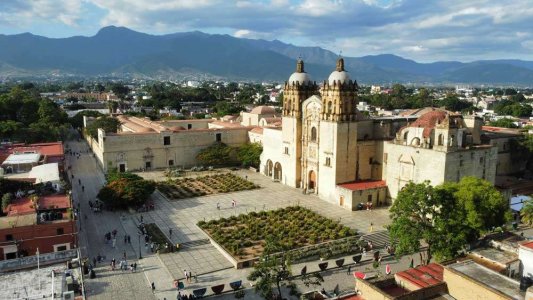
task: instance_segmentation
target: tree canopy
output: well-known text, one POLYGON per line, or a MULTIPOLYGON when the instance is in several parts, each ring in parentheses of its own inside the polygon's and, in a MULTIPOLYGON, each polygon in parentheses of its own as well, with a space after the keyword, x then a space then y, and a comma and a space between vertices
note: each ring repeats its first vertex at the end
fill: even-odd
POLYGON ((509 128, 518 128, 518 126, 513 122, 516 122, 512 119, 508 118, 502 118, 494 121, 490 121, 489 124, 491 126, 509 128))
POLYGON ((428 245, 426 262, 430 261, 433 256, 438 260, 451 259, 469 243, 474 241, 482 235, 495 227, 503 225, 510 218, 507 202, 491 183, 475 177, 463 177, 459 183, 447 183, 434 187, 427 182, 417 184, 410 182, 401 190, 390 210, 392 222, 389 228, 391 239, 397 242, 396 253, 400 255, 417 253, 421 250, 422 241, 428 245))
POLYGON ((533 109, 531 105, 523 103, 513 100, 502 100, 495 104, 494 109, 495 112, 500 115, 508 115, 516 117, 527 117, 531 116, 532 110, 533 109))
POLYGON ((241 162, 243 166, 247 167, 250 166, 256 168, 258 168, 260 164, 260 156, 263 150, 262 144, 257 143, 247 143, 239 147, 237 151, 237 159, 241 162))
POLYGON ((130 207, 138 207, 146 202, 155 189, 155 183, 152 181, 143 180, 140 176, 127 172, 120 173, 115 170, 111 170, 107 176, 108 183, 98 192, 98 198, 110 207, 124 209, 130 207))
POLYGON ((91 117, 95 117, 95 118, 103 116, 103 114, 102 114, 97 111, 85 110, 87 111, 82 111, 77 113, 77 114, 70 118, 69 119, 70 124, 75 128, 83 128, 83 118, 84 116, 91 117))
POLYGON ((102 128, 105 132, 117 132, 120 126, 120 121, 119 121, 115 118, 107 116, 102 116, 95 120, 86 127, 86 130, 88 134, 92 137, 96 139, 98 136, 98 128, 102 128))
POLYGON ((0 138, 5 138, 17 141, 23 141, 28 143, 60 140, 67 129, 66 123, 67 119, 66 113, 62 111, 60 107, 50 100, 46 99, 40 99, 39 95, 33 90, 26 90, 19 86, 15 86, 7 93, 0 95, 0 138))

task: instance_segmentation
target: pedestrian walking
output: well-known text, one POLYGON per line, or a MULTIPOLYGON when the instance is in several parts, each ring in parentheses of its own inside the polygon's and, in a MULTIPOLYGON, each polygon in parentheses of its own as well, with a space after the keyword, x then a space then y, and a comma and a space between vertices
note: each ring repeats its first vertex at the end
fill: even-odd
POLYGON ((151 286, 152 293, 155 293, 155 283, 153 282, 152 281, 151 286))
POLYGON ((127 238, 128 244, 131 244, 131 236, 129 235, 127 235, 127 238))
POLYGON ((141 224, 143 221, 143 215, 141 215, 140 218, 141 224))
POLYGON ((123 258, 126 259, 127 257, 126 251, 124 251, 123 254, 123 258))
POLYGON ((192 277, 193 279, 192 274, 192 273, 190 270, 188 274, 189 280, 191 283, 192 281, 192 277))
POLYGON ((124 237, 124 244, 127 244, 127 234, 125 234, 124 237))
POLYGON ((79 184, 81 185, 81 179, 78 179, 79 184))
POLYGON ((154 251, 154 245, 153 241, 150 245, 151 252, 153 253, 154 251))
POLYGON ((93 257, 93 264, 96 268, 97 261, 96 257, 93 257))
POLYGON ((235 200, 232 200, 232 208, 235 208, 236 206, 236 204, 235 200))
POLYGON ((370 232, 373 232, 373 223, 370 223, 370 232))
POLYGON ((220 210, 220 202, 217 202, 217 209, 220 210))
POLYGON ((169 236, 171 239, 172 235, 172 228, 169 228, 169 236))
POLYGON ((114 238, 112 243, 112 247, 115 248, 116 246, 116 238, 114 238))
POLYGON ((133 265, 133 271, 136 272, 137 265, 136 261, 133 265))
POLYGON ((184 270, 184 275, 186 279, 187 283, 189 281, 188 274, 187 270, 185 268, 184 270))
POLYGON ((351 267, 353 266, 349 265, 347 271, 347 275, 350 275, 351 271, 351 267))
POLYGON ((84 190, 84 186, 82 184, 82 193, 84 190))

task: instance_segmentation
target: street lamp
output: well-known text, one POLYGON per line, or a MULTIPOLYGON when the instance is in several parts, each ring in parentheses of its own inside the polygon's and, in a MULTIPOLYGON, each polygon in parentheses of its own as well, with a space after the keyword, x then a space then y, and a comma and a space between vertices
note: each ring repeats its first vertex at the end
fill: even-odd
POLYGON ((138 237, 139 253, 139 259, 142 259, 141 246, 141 232, 138 232, 138 237))

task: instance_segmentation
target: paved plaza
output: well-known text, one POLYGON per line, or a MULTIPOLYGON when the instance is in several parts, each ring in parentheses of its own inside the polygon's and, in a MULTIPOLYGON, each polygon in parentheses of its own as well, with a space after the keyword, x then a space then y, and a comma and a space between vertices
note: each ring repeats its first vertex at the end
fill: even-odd
MULTIPOLYGON (((108 212, 94 213, 89 210, 88 200, 94 200, 105 179, 103 174, 89 150, 84 140, 77 142, 69 142, 68 147, 81 154, 79 159, 74 156, 67 156, 67 162, 74 176, 72 188, 74 203, 80 207, 80 247, 83 255, 91 259, 98 255, 105 256, 104 262, 98 263, 96 268, 97 278, 86 280, 87 294, 90 299, 175 299, 177 292, 173 285, 173 279, 183 279, 185 270, 193 272, 197 277, 197 282, 186 283, 186 292, 190 293, 193 289, 207 287, 210 294, 210 286, 242 279, 245 287, 251 287, 246 278, 251 269, 237 270, 208 242, 207 237, 196 225, 201 220, 208 220, 262 210, 271 210, 292 205, 301 205, 332 219, 337 220, 362 234, 382 230, 389 222, 387 209, 383 208, 370 211, 348 211, 324 201, 313 195, 303 195, 301 190, 290 188, 259 174, 246 170, 232 171, 236 174, 260 185, 261 189, 178 200, 167 199, 157 191, 153 196, 155 210, 143 213, 144 223, 154 223, 174 242, 184 246, 178 252, 159 255, 152 253, 144 245, 144 237, 138 234, 137 225, 142 214, 125 212, 108 212), (138 266, 137 272, 110 270, 110 260, 114 258, 120 260, 125 253, 129 263, 137 262, 138 266), (104 242, 105 232, 118 231, 115 247, 104 242), (131 235, 131 244, 124 243, 124 234, 131 235), (150 282, 155 282, 156 290, 153 295, 150 288, 150 282), (231 207, 232 199, 237 202, 236 208, 231 207), (138 260, 139 250, 143 258, 138 260), (222 209, 216 209, 219 202, 222 209), (172 228, 172 237, 168 235, 172 228), (85 186, 84 193, 80 187, 85 186)), ((343 289, 353 289, 354 283, 346 273, 346 267, 338 270, 326 271, 325 289, 333 289, 338 282, 343 289)), ((138 174, 148 179, 166 179, 161 172, 142 172, 138 174)), ((391 263, 393 270, 405 268, 409 262, 391 263)), ((307 263, 309 272, 318 270, 318 262, 307 263)), ((305 264, 295 264, 292 271, 297 275, 305 264)), ((246 299, 261 299, 248 289, 246 299)), ((368 270, 368 263, 353 269, 368 270)), ((315 287, 305 288, 301 286, 302 290, 318 289, 315 287)), ((351 262, 351 257, 346 257, 346 263, 351 262)), ((330 266, 335 264, 332 259, 330 266)))

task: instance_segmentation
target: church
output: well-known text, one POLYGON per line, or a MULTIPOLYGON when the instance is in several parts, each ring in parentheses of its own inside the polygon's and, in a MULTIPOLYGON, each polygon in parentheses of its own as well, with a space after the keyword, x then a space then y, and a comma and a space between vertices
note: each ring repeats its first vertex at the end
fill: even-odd
POLYGON ((433 186, 448 181, 457 181, 464 176, 474 176, 485 179, 494 184, 498 157, 498 148, 481 142, 483 120, 473 116, 467 116, 436 108, 428 108, 408 111, 399 116, 387 117, 368 117, 357 111, 358 95, 358 84, 345 69, 343 58, 339 58, 330 76, 319 85, 305 72, 303 60, 298 60, 296 70, 285 83, 281 122, 281 126, 263 127, 261 141, 263 145, 260 172, 285 185, 301 189, 303 193, 316 194, 322 199, 336 204, 346 209, 355 210, 360 203, 376 206, 390 204, 404 185, 411 181, 418 183, 428 180, 433 186))

